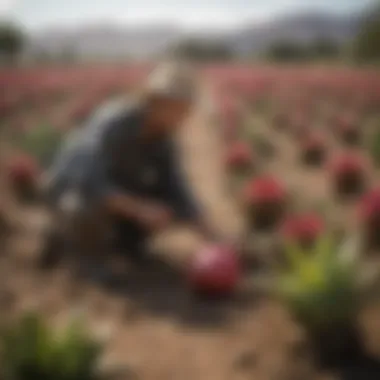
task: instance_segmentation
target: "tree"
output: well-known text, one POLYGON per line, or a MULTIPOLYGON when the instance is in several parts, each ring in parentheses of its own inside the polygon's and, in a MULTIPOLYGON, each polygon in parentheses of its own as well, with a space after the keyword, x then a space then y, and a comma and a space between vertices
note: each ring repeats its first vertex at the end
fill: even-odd
POLYGON ((305 60, 309 58, 309 54, 306 48, 303 46, 294 42, 288 41, 279 41, 274 44, 268 49, 266 54, 268 58, 278 62, 287 62, 300 61, 305 60))
POLYGON ((320 37, 322 38, 317 38, 311 45, 309 49, 310 49, 310 55, 318 59, 330 59, 338 57, 340 53, 340 47, 332 40, 328 38, 320 37))
POLYGON ((14 60, 19 54, 22 50, 24 46, 25 40, 25 36, 22 30, 13 24, 4 22, 0 22, 0 56, 8 60, 14 60))
POLYGON ((62 48, 60 52, 57 57, 60 62, 65 63, 72 63, 76 61, 78 57, 77 50, 74 44, 70 43, 66 43, 62 48))
POLYGON ((365 17, 363 21, 361 30, 354 43, 353 52, 353 57, 359 61, 371 61, 380 60, 380 7, 371 12, 372 13, 366 17, 365 17))
POLYGON ((177 57, 194 60, 201 61, 224 60, 228 60, 232 59, 234 55, 231 49, 225 44, 217 42, 211 41, 187 40, 180 43, 172 49, 172 53, 177 57))

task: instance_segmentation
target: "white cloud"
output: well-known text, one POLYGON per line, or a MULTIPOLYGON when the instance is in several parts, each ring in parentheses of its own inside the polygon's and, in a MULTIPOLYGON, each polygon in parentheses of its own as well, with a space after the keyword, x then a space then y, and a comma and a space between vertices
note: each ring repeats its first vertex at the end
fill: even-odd
POLYGON ((120 11, 110 8, 105 11, 101 10, 92 10, 91 14, 84 12, 74 13, 74 10, 54 16, 40 18, 40 17, 25 19, 26 24, 33 29, 44 25, 54 24, 70 26, 76 26, 85 23, 102 22, 106 23, 111 22, 124 25, 137 26, 142 26, 156 24, 165 24, 178 25, 184 28, 195 30, 209 28, 225 30, 238 26, 245 22, 252 20, 259 21, 264 20, 271 14, 270 9, 255 9, 243 12, 240 8, 214 7, 178 7, 158 6, 150 6, 129 8, 125 11, 120 11))
POLYGON ((130 8, 125 12, 116 13, 111 10, 100 14, 93 14, 91 18, 86 15, 80 15, 76 18, 70 17, 61 17, 62 24, 79 24, 89 19, 96 20, 113 21, 121 24, 138 26, 144 25, 161 24, 165 23, 175 25, 194 30, 210 27, 220 29, 226 29, 233 28, 245 22, 253 20, 258 21, 264 20, 272 14, 271 10, 266 8, 242 12, 240 8, 236 8, 196 7, 187 8, 183 7, 156 7, 130 8))
POLYGON ((14 0, 0 0, 0 15, 4 15, 8 14, 11 10, 14 4, 14 0))

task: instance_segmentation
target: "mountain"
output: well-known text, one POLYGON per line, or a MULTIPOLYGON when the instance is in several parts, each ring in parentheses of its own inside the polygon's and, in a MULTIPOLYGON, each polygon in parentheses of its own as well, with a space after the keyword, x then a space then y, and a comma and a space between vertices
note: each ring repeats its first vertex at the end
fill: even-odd
POLYGON ((355 37, 359 29, 360 19, 358 15, 340 16, 322 13, 307 13, 295 15, 285 16, 259 26, 249 26, 242 29, 230 38, 230 43, 238 53, 243 54, 250 52, 254 52, 258 53, 264 50, 277 41, 294 41, 298 43, 308 43, 318 38, 327 38, 339 43, 344 43, 355 37))
POLYGON ((318 12, 309 12, 300 14, 277 17, 265 23, 245 25, 239 29, 223 33, 210 30, 203 30, 190 33, 178 26, 172 25, 154 25, 147 27, 126 27, 107 24, 96 24, 84 26, 75 29, 71 28, 52 28, 40 31, 31 36, 30 50, 42 50, 54 53, 59 52, 63 49, 72 49, 84 57, 99 57, 110 58, 125 57, 148 58, 159 55, 182 40, 194 36, 200 40, 222 41, 233 49, 236 53, 241 55, 259 53, 278 40, 290 40, 302 43, 306 43, 322 36, 344 44, 357 34, 362 15, 357 14, 346 16, 341 16, 318 12))
POLYGON ((130 57, 147 58, 153 55, 159 54, 173 44, 181 39, 182 31, 178 28, 170 26, 154 26, 137 28, 94 24, 96 25, 84 26, 76 29, 52 28, 41 31, 31 36, 30 41, 30 50, 43 50, 52 53, 58 53, 64 49, 72 49, 82 57, 102 57, 107 58, 130 57))

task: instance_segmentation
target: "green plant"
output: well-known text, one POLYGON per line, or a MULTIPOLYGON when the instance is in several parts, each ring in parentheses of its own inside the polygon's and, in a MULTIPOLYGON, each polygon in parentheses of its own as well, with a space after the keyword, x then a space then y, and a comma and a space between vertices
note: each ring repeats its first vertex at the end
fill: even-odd
POLYGON ((376 131, 372 137, 371 141, 370 150, 372 158, 376 166, 380 166, 380 132, 376 131))
POLYGON ((309 340, 316 362, 324 368, 338 368, 348 363, 358 363, 365 359, 370 359, 362 338, 359 320, 359 315, 365 305, 378 301, 379 277, 379 267, 372 264, 368 267, 359 260, 360 244, 355 236, 345 241, 342 245, 338 245, 331 234, 320 239, 314 248, 310 250, 301 250, 297 245, 287 246, 286 253, 289 266, 281 272, 275 283, 276 290, 293 315, 304 328, 309 340))
POLYGON ((2 370, 3 380, 92 380, 97 378, 97 366, 101 351, 101 345, 89 337, 80 321, 72 321, 62 333, 58 334, 53 330, 36 314, 28 313, 14 326, 2 333, 2 370))
POLYGON ((289 266, 280 274, 277 285, 279 294, 296 317, 306 325, 317 328, 324 325, 333 325, 352 321, 358 311, 359 295, 357 272, 357 259, 353 256, 348 260, 347 249, 340 251, 332 237, 324 236, 309 250, 305 250, 294 244, 288 245, 285 250, 289 266))
POLYGON ((62 141, 64 133, 61 131, 50 126, 42 125, 22 133, 14 139, 15 145, 23 151, 35 157, 43 167, 47 167, 51 162, 62 141))

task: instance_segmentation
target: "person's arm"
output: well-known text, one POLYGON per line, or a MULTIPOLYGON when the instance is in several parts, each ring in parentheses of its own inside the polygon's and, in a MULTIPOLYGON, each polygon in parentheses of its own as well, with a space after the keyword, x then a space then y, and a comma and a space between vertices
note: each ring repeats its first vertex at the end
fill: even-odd
POLYGON ((98 172, 94 179, 95 198, 98 206, 108 214, 118 216, 129 220, 133 220, 143 226, 148 230, 153 231, 157 231, 167 226, 171 220, 171 215, 170 210, 157 204, 153 203, 148 200, 140 198, 123 189, 114 186, 105 173, 105 171, 98 172))
POLYGON ((201 206, 197 201, 192 191, 188 180, 185 175, 180 163, 180 157, 173 143, 169 145, 167 152, 166 163, 167 182, 168 196, 174 208, 177 218, 186 223, 191 225, 207 239, 215 240, 219 239, 219 235, 211 225, 209 224, 201 210, 201 206))
POLYGON ((139 200, 127 192, 119 188, 112 180, 109 175, 107 168, 107 158, 104 154, 104 151, 97 149, 94 153, 86 173, 84 183, 84 192, 87 196, 87 202, 88 202, 106 211, 106 213, 133 218, 138 214, 139 200))
POLYGON ((105 210, 106 213, 120 216, 128 219, 135 220, 149 229, 158 229, 170 219, 167 210, 135 195, 130 193, 125 188, 119 188, 112 180, 110 173, 110 167, 114 164, 114 160, 124 159, 124 157, 118 157, 118 153, 127 154, 128 149, 124 149, 120 150, 120 141, 123 144, 128 144, 128 130, 124 130, 129 126, 118 123, 111 124, 104 129, 103 133, 96 135, 97 140, 94 143, 94 148, 90 166, 88 169, 86 184, 87 188, 86 194, 90 194, 88 201, 105 210))

